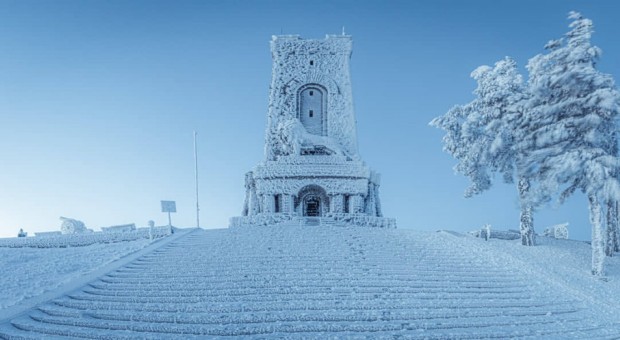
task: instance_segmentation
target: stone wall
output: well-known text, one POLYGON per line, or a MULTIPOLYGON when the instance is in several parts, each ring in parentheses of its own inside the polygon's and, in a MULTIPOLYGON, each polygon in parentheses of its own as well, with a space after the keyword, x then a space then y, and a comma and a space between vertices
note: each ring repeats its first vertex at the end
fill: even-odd
POLYGON ((352 40, 350 36, 344 35, 329 35, 324 40, 302 39, 297 35, 281 35, 272 37, 271 46, 273 62, 265 151, 267 160, 275 160, 278 156, 291 154, 291 150, 281 147, 284 145, 281 127, 291 120, 298 120, 300 104, 299 100, 301 92, 306 86, 313 85, 326 89, 324 95, 326 103, 325 111, 326 135, 340 145, 346 154, 354 158, 358 158, 356 130, 353 106, 349 62, 352 50, 352 40))

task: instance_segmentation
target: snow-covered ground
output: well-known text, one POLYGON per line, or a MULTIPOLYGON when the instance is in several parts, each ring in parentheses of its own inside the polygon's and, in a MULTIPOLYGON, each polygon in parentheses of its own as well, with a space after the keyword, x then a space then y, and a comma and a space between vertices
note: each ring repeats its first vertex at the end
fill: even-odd
POLYGON ((0 247, 0 268, 2 268, 2 274, 0 278, 0 309, 14 305, 24 300, 52 290, 124 256, 142 248, 149 244, 148 238, 134 241, 105 244, 96 244, 80 247, 56 248, 6 248, 0 247))
MULTIPOLYGON (((620 308, 615 300, 620 294, 620 261, 613 257, 608 263, 608 282, 590 276, 590 247, 582 242, 541 239, 538 247, 523 248, 517 242, 493 239, 489 241, 447 232, 428 233, 409 230, 290 224, 277 226, 195 231, 164 243, 131 262, 55 299, 8 320, 0 320, 0 337, 21 336, 39 338, 64 336, 98 338, 186 338, 208 336, 331 338, 338 337, 489 338, 620 338, 620 308)), ((38 277, 25 277, 22 268, 14 265, 7 275, 20 275, 34 286, 38 277)), ((30 249, 9 249, 8 257, 19 257, 30 249)), ((57 251, 73 252, 78 248, 65 248, 57 251)), ((62 252, 53 254, 68 259, 62 252)))
POLYGON ((620 322, 620 305, 615 297, 620 296, 620 254, 614 257, 606 259, 606 276, 602 279, 591 275, 591 260, 592 252, 589 244, 584 242, 572 240, 560 240, 544 237, 537 237, 537 247, 524 247, 520 245, 520 240, 508 241, 492 239, 488 242, 479 239, 467 237, 462 244, 468 249, 473 242, 472 251, 478 252, 481 256, 494 255, 488 260, 497 266, 505 266, 508 270, 517 269, 524 274, 528 275, 551 288, 564 292, 595 307, 594 311, 602 318, 609 318, 614 322, 620 322))
POLYGON ((80 247, 100 243, 111 243, 133 241, 141 239, 155 239, 168 236, 172 233, 172 229, 166 225, 152 228, 141 228, 133 230, 118 232, 87 232, 68 234, 57 234, 43 236, 27 237, 0 238, 0 248, 18 248, 22 247, 41 248, 55 248, 80 247))

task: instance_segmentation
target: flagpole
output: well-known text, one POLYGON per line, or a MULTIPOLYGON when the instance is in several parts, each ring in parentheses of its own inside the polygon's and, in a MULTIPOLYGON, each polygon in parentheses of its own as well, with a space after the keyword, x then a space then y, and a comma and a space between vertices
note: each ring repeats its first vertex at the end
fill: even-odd
POLYGON ((197 141, 197 133, 198 132, 194 131, 194 147, 195 169, 195 181, 196 189, 195 187, 196 193, 196 225, 198 229, 200 227, 199 216, 199 199, 198 178, 198 162, 197 141))

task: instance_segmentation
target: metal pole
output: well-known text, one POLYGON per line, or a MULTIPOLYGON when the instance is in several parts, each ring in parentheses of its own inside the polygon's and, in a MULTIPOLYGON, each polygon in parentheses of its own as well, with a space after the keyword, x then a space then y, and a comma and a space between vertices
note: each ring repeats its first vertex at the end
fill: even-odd
POLYGON ((194 131, 194 147, 195 169, 195 181, 196 189, 195 187, 196 193, 196 225, 198 229, 200 227, 199 218, 199 199, 198 178, 198 162, 197 141, 197 133, 198 132, 194 131))

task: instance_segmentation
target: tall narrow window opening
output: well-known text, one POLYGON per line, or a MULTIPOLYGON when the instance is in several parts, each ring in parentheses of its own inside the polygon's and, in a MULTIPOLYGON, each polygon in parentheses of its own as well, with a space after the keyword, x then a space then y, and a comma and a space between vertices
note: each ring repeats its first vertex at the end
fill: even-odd
POLYGON ((281 212, 281 195, 278 194, 274 196, 275 204, 275 212, 277 213, 281 212))

